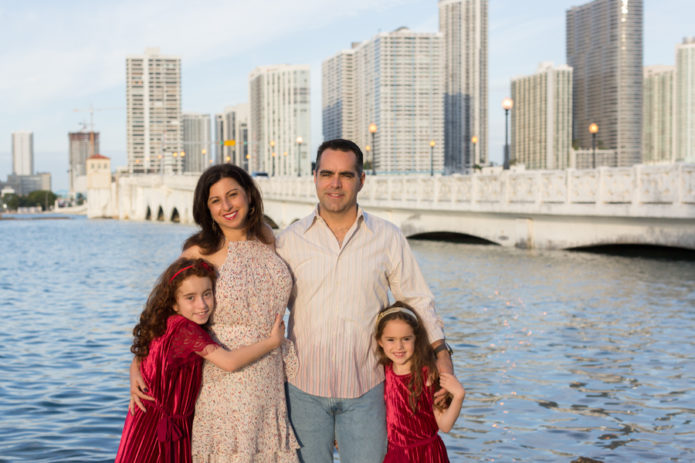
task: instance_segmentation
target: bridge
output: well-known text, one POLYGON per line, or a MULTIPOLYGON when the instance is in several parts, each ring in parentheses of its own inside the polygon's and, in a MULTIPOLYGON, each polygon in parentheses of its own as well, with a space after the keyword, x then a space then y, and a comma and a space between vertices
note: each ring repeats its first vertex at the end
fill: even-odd
MULTIPOLYGON (((401 176, 369 176, 357 200, 365 210, 392 221, 409 237, 443 233, 466 235, 504 246, 524 248, 561 249, 618 244, 670 246, 695 250, 695 164, 671 164, 667 165, 638 165, 627 168, 602 168, 585 170, 543 171, 504 171, 466 175, 438 176, 407 175, 401 176)), ((113 184, 89 191, 88 217, 111 217, 130 220, 153 220, 192 223, 192 197, 198 175, 166 175, 118 176, 113 184)), ((312 177, 260 177, 255 179, 263 195, 266 216, 271 223, 281 228, 310 213, 317 203, 312 177)))

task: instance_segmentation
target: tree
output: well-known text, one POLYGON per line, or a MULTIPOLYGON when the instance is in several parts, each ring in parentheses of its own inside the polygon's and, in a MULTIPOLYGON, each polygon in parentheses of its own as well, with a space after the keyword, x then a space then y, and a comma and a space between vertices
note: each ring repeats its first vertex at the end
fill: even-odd
POLYGON ((53 192, 46 190, 38 190, 31 192, 25 197, 29 206, 41 206, 44 211, 47 211, 54 203, 57 197, 53 192))

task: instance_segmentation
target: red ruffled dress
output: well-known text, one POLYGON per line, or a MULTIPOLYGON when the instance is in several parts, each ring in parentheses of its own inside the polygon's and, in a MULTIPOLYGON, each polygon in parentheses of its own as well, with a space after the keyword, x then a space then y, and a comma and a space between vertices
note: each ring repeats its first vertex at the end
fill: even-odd
POLYGON ((156 399, 154 403, 145 401, 146 413, 137 408, 135 414, 128 413, 125 423, 115 463, 171 462, 186 463, 192 462, 191 445, 191 432, 195 403, 201 387, 203 359, 198 353, 210 352, 218 347, 206 331, 195 323, 179 315, 172 315, 167 321, 167 328, 165 333, 151 342, 149 354, 141 363, 140 370, 148 389, 148 394, 156 399))
MULTIPOLYGON (((391 365, 385 365, 385 393, 386 415, 388 438, 388 450, 383 463, 449 463, 445 445, 438 433, 439 429, 434 416, 433 407, 434 387, 425 385, 418 401, 416 414, 411 410, 408 399, 410 394, 408 386, 412 374, 398 375, 394 373, 391 365)), ((427 378, 427 369, 423 369, 423 379, 427 378)))

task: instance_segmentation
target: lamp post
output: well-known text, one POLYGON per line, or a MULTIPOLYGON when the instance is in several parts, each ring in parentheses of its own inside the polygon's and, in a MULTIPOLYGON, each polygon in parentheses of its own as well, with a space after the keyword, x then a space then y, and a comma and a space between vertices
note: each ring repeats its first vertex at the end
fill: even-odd
POLYGON ((431 140, 429 144, 430 148, 430 176, 433 176, 433 151, 436 144, 434 140, 431 140))
POLYGON ((591 123, 589 127, 589 131, 592 135, 592 168, 595 169, 596 167, 596 139, 597 133, 599 129, 598 125, 595 123, 591 123))
POLYGON ((510 97, 505 97, 502 102, 502 106, 505 112, 505 135, 504 158, 504 162, 503 169, 509 169, 509 153, 508 130, 508 117, 509 111, 513 106, 513 101, 510 97))
POLYGON ((271 169, 271 173, 274 177, 274 173, 275 161, 274 159, 275 155, 274 150, 275 145, 275 141, 273 140, 272 139, 269 143, 271 154, 270 152, 272 159, 271 158, 272 165, 271 169))
MULTIPOLYGON (((473 156, 474 162, 478 161, 477 160, 477 149, 478 137, 475 135, 471 137, 471 142, 473 145, 473 156)), ((475 166, 475 164, 474 163, 474 168, 475 166)))
POLYGON ((299 136, 296 138, 297 148, 297 177, 301 177, 300 160, 301 146, 303 142, 303 137, 299 136))
POLYGON ((378 126, 374 123, 370 123, 368 127, 368 129, 371 135, 371 145, 373 150, 372 157, 372 175, 375 175, 375 157, 376 153, 374 140, 375 138, 375 134, 378 130, 378 126))

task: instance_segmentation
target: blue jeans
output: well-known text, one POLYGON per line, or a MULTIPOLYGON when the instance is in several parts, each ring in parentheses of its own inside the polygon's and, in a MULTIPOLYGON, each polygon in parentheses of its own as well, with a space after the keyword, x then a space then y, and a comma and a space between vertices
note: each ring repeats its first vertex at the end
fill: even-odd
POLYGON ((387 439, 385 416, 384 387, 383 382, 361 396, 353 399, 340 399, 315 396, 302 391, 288 383, 288 412, 297 438, 302 447, 299 451, 300 461, 304 463, 328 463, 333 461, 334 440, 337 440, 341 463, 381 463, 386 453, 387 439))

